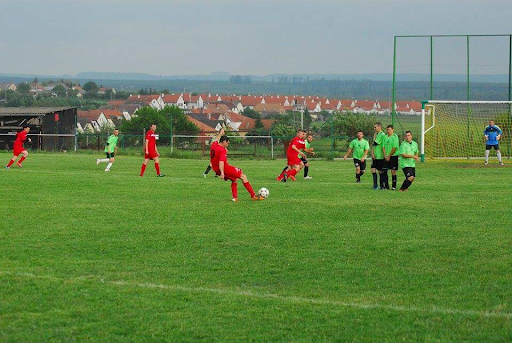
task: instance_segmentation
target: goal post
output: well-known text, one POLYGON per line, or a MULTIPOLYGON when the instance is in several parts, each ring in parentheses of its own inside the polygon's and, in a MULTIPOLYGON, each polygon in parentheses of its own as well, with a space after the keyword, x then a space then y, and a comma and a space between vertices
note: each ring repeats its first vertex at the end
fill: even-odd
POLYGON ((510 158, 511 153, 512 119, 512 101, 446 101, 430 100, 422 102, 421 125, 421 139, 420 152, 422 162, 427 158, 483 158, 485 146, 484 130, 489 124, 489 120, 494 120, 496 125, 503 131, 500 141, 500 148, 502 155, 510 158))

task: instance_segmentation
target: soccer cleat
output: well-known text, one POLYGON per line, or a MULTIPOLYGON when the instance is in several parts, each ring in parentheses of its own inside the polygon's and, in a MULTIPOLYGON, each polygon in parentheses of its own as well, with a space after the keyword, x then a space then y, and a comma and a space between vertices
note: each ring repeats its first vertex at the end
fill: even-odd
POLYGON ((105 172, 110 172, 110 170, 109 169, 105 169, 105 172))
POLYGON ((100 163, 100 159, 97 159, 96 162, 97 165, 101 164, 100 163))
POLYGON ((165 174, 158 174, 157 177, 165 177, 165 174))
POLYGON ((504 166, 504 163, 502 162, 499 163, 500 166, 504 166))
POLYGON ((394 187, 392 187, 393 192, 395 190, 397 189, 394 187))
POLYGON ((305 176, 304 179, 312 179, 312 177, 310 176, 305 176))
POLYGON ((23 168, 21 163, 17 163, 17 165, 19 168, 23 168))
POLYGON ((362 182, 360 180, 356 180, 356 183, 360 184, 362 182))
POLYGON ((373 190, 379 190, 379 187, 372 187, 373 190))
POLYGON ((281 182, 283 179, 283 177, 278 176, 276 179, 276 181, 281 182))
POLYGON ((233 203, 234 202, 238 202, 238 198, 232 198, 233 203))
POLYGON ((203 177, 206 178, 207 176, 207 174, 203 174, 203 177))
POLYGON ((487 160, 485 163, 484 161, 484 165, 488 165, 488 164, 487 160))
POLYGON ((10 169, 10 167, 8 166, 6 166, 5 169, 10 169))
POLYGON ((265 200, 265 198, 264 197, 259 195, 256 195, 250 199, 252 199, 252 201, 256 201, 265 200))
POLYGON ((296 180, 295 176, 291 175, 290 175, 287 177, 293 181, 297 181, 296 180))

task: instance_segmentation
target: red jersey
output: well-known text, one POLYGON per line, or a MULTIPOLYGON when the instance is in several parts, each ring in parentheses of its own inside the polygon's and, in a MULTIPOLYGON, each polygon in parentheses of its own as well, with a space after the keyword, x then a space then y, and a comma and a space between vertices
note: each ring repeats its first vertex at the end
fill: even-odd
POLYGON ((212 165, 212 169, 217 173, 220 173, 219 164, 220 160, 225 162, 225 167, 228 166, 227 159, 227 150, 216 141, 214 142, 213 142, 211 146, 210 157, 210 161, 212 165))
POLYGON ((156 149, 156 138, 157 136, 154 131, 150 130, 146 133, 146 140, 148 140, 148 150, 150 153, 155 151, 156 149))
POLYGON ((288 156, 295 155, 295 156, 298 154, 297 151, 292 148, 292 147, 294 144, 297 149, 301 150, 305 148, 305 142, 302 138, 296 137, 294 137, 290 143, 288 147, 287 154, 288 156))
POLYGON ((27 133, 25 130, 21 130, 23 131, 17 132, 15 141, 14 142, 14 146, 17 147, 23 147, 24 142, 27 140, 27 133))

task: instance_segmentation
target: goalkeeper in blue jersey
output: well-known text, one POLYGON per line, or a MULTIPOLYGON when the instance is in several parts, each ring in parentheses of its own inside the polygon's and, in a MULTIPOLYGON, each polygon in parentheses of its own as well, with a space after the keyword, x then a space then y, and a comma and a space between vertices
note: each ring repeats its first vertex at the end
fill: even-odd
POLYGON ((489 120, 489 125, 485 128, 484 132, 484 136, 486 140, 485 161, 485 165, 488 165, 488 161, 491 148, 493 148, 496 152, 498 159, 500 165, 503 165, 501 153, 499 147, 499 141, 502 134, 502 130, 495 124, 494 120, 489 120))

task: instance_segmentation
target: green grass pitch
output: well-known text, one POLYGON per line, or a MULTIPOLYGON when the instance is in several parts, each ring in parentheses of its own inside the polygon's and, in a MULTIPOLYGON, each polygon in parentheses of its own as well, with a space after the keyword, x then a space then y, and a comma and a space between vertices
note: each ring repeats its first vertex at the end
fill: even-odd
MULTIPOLYGON (((244 170, 255 188, 268 187, 271 195, 265 202, 251 202, 244 188, 239 184, 240 203, 232 203, 229 184, 210 175, 205 179, 201 176, 208 161, 162 159, 161 166, 167 178, 157 178, 151 161, 144 178, 137 177, 142 159, 120 155, 109 174, 94 163, 97 156, 76 154, 30 154, 22 169, 1 170, 0 237, 0 342, 61 341, 246 341, 512 341, 512 164, 497 168, 495 160, 485 169, 481 161, 448 161, 423 163, 417 169, 417 179, 408 193, 371 190, 371 174, 363 175, 363 184, 355 184, 352 162, 313 160, 310 173, 315 179, 278 184, 274 178, 284 165, 284 161, 230 161, 244 170)), ((1 152, 0 158, 5 164, 11 156, 1 152)), ((404 175, 399 171, 399 185, 404 175)))

